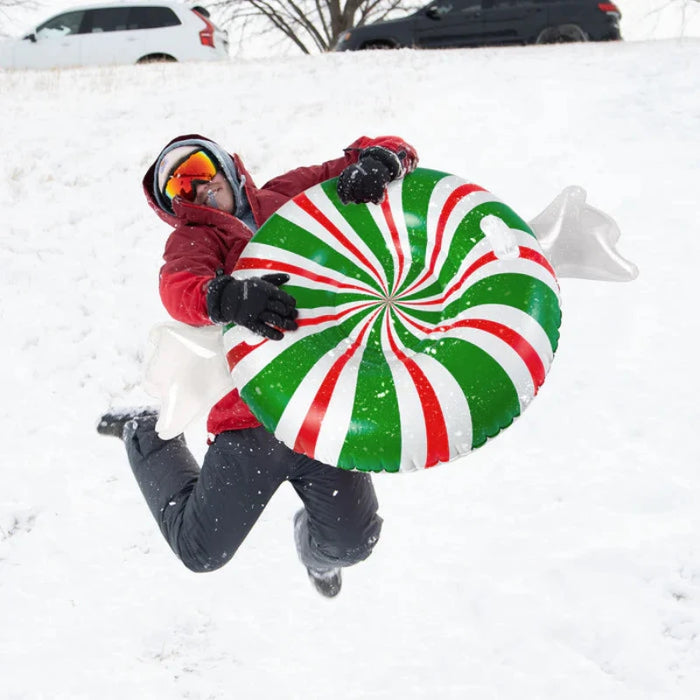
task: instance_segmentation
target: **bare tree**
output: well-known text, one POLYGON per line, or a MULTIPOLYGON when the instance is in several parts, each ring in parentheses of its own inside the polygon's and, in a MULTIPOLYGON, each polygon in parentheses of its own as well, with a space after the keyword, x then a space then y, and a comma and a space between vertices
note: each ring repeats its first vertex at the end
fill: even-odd
POLYGON ((206 5, 215 10, 222 23, 227 26, 235 22, 243 28, 243 32, 252 25, 255 19, 265 19, 261 32, 270 31, 280 32, 304 53, 308 54, 314 51, 327 51, 333 46, 340 35, 349 29, 369 22, 384 19, 397 9, 411 9, 417 6, 410 0, 213 0, 206 5))
POLYGON ((682 36, 685 30, 687 22, 697 10, 697 6, 700 5, 700 0, 657 0, 654 7, 649 13, 650 16, 656 15, 660 15, 669 8, 673 7, 680 10, 680 31, 682 36), (688 14, 689 10, 691 13, 690 18, 688 14))
MULTIPOLYGON (((23 10, 34 9, 37 7, 37 3, 32 0, 0 0, 0 25, 4 25, 9 21, 11 22, 17 10, 23 10)), ((0 26, 0 36, 5 35, 4 27, 0 26)))
POLYGON ((0 13, 7 16, 12 13, 12 10, 18 8, 26 10, 29 9, 35 9, 38 7, 38 3, 33 0, 0 0, 0 13))
POLYGON ((23 0, 0 0, 0 10, 3 14, 7 14, 7 8, 30 7, 36 7, 36 2, 26 2, 23 0))

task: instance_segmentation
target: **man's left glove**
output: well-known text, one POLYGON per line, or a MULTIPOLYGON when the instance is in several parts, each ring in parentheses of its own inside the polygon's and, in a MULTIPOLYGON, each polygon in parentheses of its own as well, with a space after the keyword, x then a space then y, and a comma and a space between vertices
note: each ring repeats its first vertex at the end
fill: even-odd
POLYGON ((379 146, 373 146, 361 151, 358 162, 345 167, 338 178, 337 187, 338 194, 343 204, 354 203, 364 203, 371 202, 375 204, 382 202, 386 194, 386 185, 390 182, 403 176, 405 171, 401 160, 397 154, 386 148, 379 146))
POLYGON ((289 281, 289 274, 277 273, 239 280, 227 275, 218 276, 210 282, 207 292, 207 310, 212 321, 216 323, 228 323, 232 322, 245 327, 257 334, 273 340, 281 340, 284 334, 278 329, 294 330, 298 327, 294 319, 297 317, 296 300, 278 288, 289 281))

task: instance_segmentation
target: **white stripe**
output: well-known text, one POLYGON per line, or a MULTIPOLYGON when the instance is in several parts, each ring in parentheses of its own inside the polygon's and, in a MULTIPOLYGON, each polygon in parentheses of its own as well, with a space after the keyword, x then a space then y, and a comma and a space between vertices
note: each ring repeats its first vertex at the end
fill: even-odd
MULTIPOLYGON (((331 320, 322 324, 310 326, 303 326, 294 331, 285 332, 282 339, 278 341, 268 341, 260 345, 241 359, 231 372, 235 385, 241 389, 279 355, 296 343, 306 338, 317 334, 337 325, 336 321, 331 320)), ((224 334, 224 348, 227 353, 234 347, 241 343, 256 344, 260 343, 260 336, 240 326, 236 326, 224 334)), ((367 312, 359 311, 361 318, 356 319, 359 326, 354 329, 344 341, 349 345, 362 327, 362 320, 368 316, 367 312)), ((345 320, 358 317, 350 314, 345 320)))
POLYGON ((342 370, 330 401, 318 438, 316 449, 316 459, 327 464, 337 465, 348 433, 353 412, 359 369, 362 359, 365 345, 363 344, 350 359, 342 370))
POLYGON ((317 363, 308 371, 300 385, 290 398, 281 416, 274 435, 281 441, 293 449, 299 432, 316 395, 322 383, 340 354, 345 351, 344 347, 336 347, 321 357, 317 363))
MULTIPOLYGON (((454 377, 438 360, 426 353, 417 353, 403 345, 396 336, 395 341, 402 351, 414 361, 425 375, 429 383, 433 388, 438 399, 445 422, 449 448, 449 460, 453 459, 471 451, 473 438, 473 430, 469 405, 462 388, 454 377)), ((423 422, 426 418, 421 413, 423 422)), ((426 455, 427 453, 427 436, 426 438, 426 455)), ((401 363, 396 358, 395 363, 401 363)))
POLYGON ((466 183, 465 179, 452 175, 448 175, 437 182, 433 189, 429 200, 426 224, 427 240, 425 254, 426 266, 433 254, 436 241, 436 235, 438 224, 444 208, 445 204, 456 188, 466 183))
POLYGON ((425 421, 419 395, 414 383, 406 367, 391 351, 385 322, 382 326, 382 348, 391 372, 398 401, 401 443, 400 471, 415 471, 425 468, 427 452, 425 421))
MULTIPOLYGON (((387 199, 398 235, 399 247, 403 254, 404 262, 404 268, 401 277, 405 275, 410 263, 411 255, 407 229, 402 204, 403 178, 389 184, 387 188, 387 199)), ((384 239, 387 248, 392 258, 395 278, 394 284, 396 288, 396 277, 399 272, 399 256, 394 243, 389 226, 380 205, 367 204, 367 208, 384 239)))
MULTIPOLYGON (((436 307, 425 306, 415 307, 434 311, 446 307, 455 299, 464 295, 467 290, 478 282, 494 275, 517 273, 535 278, 547 285, 560 300, 559 284, 546 267, 535 261, 520 257, 505 260, 497 259, 483 265, 472 273, 465 281, 463 285, 454 290, 452 294, 439 306, 438 302, 443 293, 461 278, 469 267, 482 257, 492 252, 492 247, 488 239, 483 238, 464 258, 457 273, 445 285, 441 293, 414 300, 421 302, 436 302, 436 307)), ((515 234, 518 245, 542 253, 534 238, 525 232, 510 229, 515 234)), ((400 302, 410 307, 411 301, 402 302, 400 302)))
MULTIPOLYGON (((551 365, 554 354, 550 340, 544 329, 533 316, 514 307, 498 304, 484 304, 479 306, 471 307, 459 315, 459 320, 472 319, 482 319, 503 324, 521 335, 536 351, 547 372, 551 365)), ((435 334, 435 339, 437 343, 442 334, 435 334)))
MULTIPOLYGON (((419 296, 411 300, 418 302, 437 302, 447 290, 463 276, 467 269, 483 256, 491 252, 490 245, 486 239, 482 239, 474 246, 462 260, 458 269, 438 293, 428 296, 420 296, 420 292, 434 283, 437 279, 437 273, 433 276, 429 277, 425 282, 410 292, 409 296, 414 297, 418 294, 419 296)), ((402 303, 411 304, 411 301, 402 302, 402 303)), ((426 306, 421 308, 431 308, 426 306)))
MULTIPOLYGON (((485 203, 499 202, 489 191, 475 191, 460 199, 449 215, 445 224, 440 250, 438 254, 434 271, 435 278, 439 276, 447 260, 454 237, 457 229, 467 215, 476 207, 485 203)), ((442 212, 438 211, 432 228, 428 228, 428 240, 435 244, 437 240, 437 230, 439 218, 442 212)), ((473 259, 473 248, 464 259, 473 259)), ((468 265, 462 265, 461 269, 467 270, 468 265)), ((428 263, 431 257, 426 257, 428 263)), ((478 246, 478 241, 474 246, 478 246)))
POLYGON ((493 276, 503 274, 521 274, 538 280, 551 289, 559 301, 559 288, 556 280, 547 269, 537 262, 519 257, 512 260, 495 260, 484 265, 473 273, 466 281, 465 285, 455 291, 446 304, 456 297, 462 296, 465 292, 479 282, 493 276))
MULTIPOLYGON (((462 288, 463 292, 477 282, 490 276, 509 272, 527 275, 536 278, 548 286, 555 294, 559 301, 560 295, 557 280, 545 266, 537 262, 519 256, 511 259, 496 259, 492 262, 488 263, 477 270, 468 278, 466 286, 462 288)), ((546 258, 538 242, 530 233, 517 229, 509 229, 514 236, 518 246, 524 248, 532 250, 546 258)), ((460 271, 461 274, 481 256, 494 251, 489 238, 484 238, 475 249, 481 254, 472 259, 472 254, 468 255, 469 264, 463 265, 460 271)))
MULTIPOLYGON (((438 225, 447 201, 458 187, 467 184, 472 184, 460 177, 449 175, 438 181, 434 187, 429 201, 426 222, 427 241, 425 255, 426 265, 431 260, 437 240, 437 233, 438 225)), ((455 229, 465 215, 475 206, 485 201, 493 201, 493 195, 486 191, 477 191, 466 196, 459 201, 448 218, 445 234, 451 240, 455 229)), ((443 243, 441 247, 441 254, 448 247, 443 243)), ((445 253, 438 260, 445 258, 445 253)))
MULTIPOLYGON (((284 263, 299 267, 313 274, 329 278, 336 284, 350 284, 360 287, 370 294, 377 295, 382 293, 378 290, 370 287, 360 280, 328 267, 321 266, 315 261, 279 248, 259 243, 249 243, 241 256, 240 261, 253 258, 259 258, 264 261, 269 261, 273 264, 271 270, 266 267, 242 269, 234 269, 233 276, 240 279, 272 273, 279 269, 276 265, 284 263)), ((309 279, 303 275, 290 274, 290 284, 309 287, 313 289, 330 289, 338 291, 333 284, 309 279)))
POLYGON ((534 383, 526 364, 517 352, 503 340, 486 331, 472 328, 457 328, 446 333, 445 337, 459 338, 475 345, 491 356, 504 370, 515 387, 518 396, 521 412, 525 409, 534 396, 535 390, 534 383))
MULTIPOLYGON (((334 316, 348 310, 354 310, 358 312, 367 311, 379 304, 379 300, 367 300, 369 301, 351 302, 331 307, 315 307, 311 309, 301 309, 297 320, 311 320, 320 318, 324 316, 334 316)), ((321 332, 332 326, 336 326, 350 320, 354 315, 352 311, 338 320, 333 319, 313 325, 305 325, 294 331, 286 331, 282 340, 273 342, 284 348, 311 334, 321 332)), ((224 333, 223 338, 224 349, 226 353, 239 344, 245 342, 251 345, 258 345, 262 340, 261 336, 241 326, 235 326, 230 330, 224 333)))
MULTIPOLYGON (((289 400, 280 419, 275 434, 281 441, 293 448, 304 421, 323 382, 335 364, 351 347, 360 331, 367 325, 361 322, 358 330, 341 339, 339 343, 319 359, 308 372, 289 400)), ((329 461, 326 453, 333 447, 339 456, 351 417, 348 416, 344 429, 342 423, 329 422, 327 413, 322 422, 319 442, 323 437, 325 428, 326 437, 323 446, 323 459, 316 448, 316 459, 335 465, 337 461, 329 461)), ((343 378, 349 365, 353 362, 357 363, 357 357, 362 355, 370 330, 367 329, 362 344, 355 351, 342 370, 331 397, 331 402, 341 394, 341 403, 348 403, 347 386, 343 392, 343 378)), ((352 393, 347 410, 352 411, 352 400, 354 396, 354 387, 352 393)), ((356 380, 357 369, 352 377, 356 380)))
MULTIPOLYGON (((380 282, 386 287, 387 281, 384 269, 373 251, 350 225, 327 196, 323 189, 320 185, 306 191, 307 197, 347 238, 365 257, 375 269, 380 276, 380 282)), ((340 247, 340 242, 313 218, 294 203, 293 207, 283 212, 283 217, 308 230, 335 250, 339 251, 374 278, 375 274, 360 260, 355 257, 349 250, 340 247), (310 222, 308 225, 302 222, 310 222)))

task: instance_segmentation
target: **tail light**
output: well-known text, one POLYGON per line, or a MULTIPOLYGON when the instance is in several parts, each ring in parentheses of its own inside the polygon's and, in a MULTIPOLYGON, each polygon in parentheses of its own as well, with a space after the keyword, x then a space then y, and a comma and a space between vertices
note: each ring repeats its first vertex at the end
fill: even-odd
POLYGON ((598 5, 598 9, 602 12, 609 13, 613 13, 618 15, 622 15, 619 9, 614 3, 604 2, 600 2, 598 5))
POLYGON ((204 23, 206 25, 204 29, 199 32, 200 41, 203 46, 207 46, 213 48, 215 48, 214 36, 215 28, 213 24, 204 16, 195 10, 192 10, 194 14, 198 16, 204 23))

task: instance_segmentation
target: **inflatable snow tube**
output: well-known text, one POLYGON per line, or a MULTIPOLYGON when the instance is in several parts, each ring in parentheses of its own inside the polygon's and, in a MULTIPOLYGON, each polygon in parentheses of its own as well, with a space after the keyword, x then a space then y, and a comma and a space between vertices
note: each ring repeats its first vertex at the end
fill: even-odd
POLYGON ((557 346, 561 319, 559 289, 555 274, 528 225, 511 209, 482 188, 453 175, 420 168, 402 180, 389 185, 386 201, 379 205, 342 205, 336 193, 336 179, 311 188, 281 207, 252 238, 236 266, 236 277, 257 276, 275 271, 291 275, 285 290, 297 299, 299 328, 278 342, 264 339, 234 325, 225 330, 224 344, 235 385, 254 414, 276 437, 294 450, 343 469, 396 472, 423 469, 465 455, 512 423, 534 397, 544 380, 557 346))

